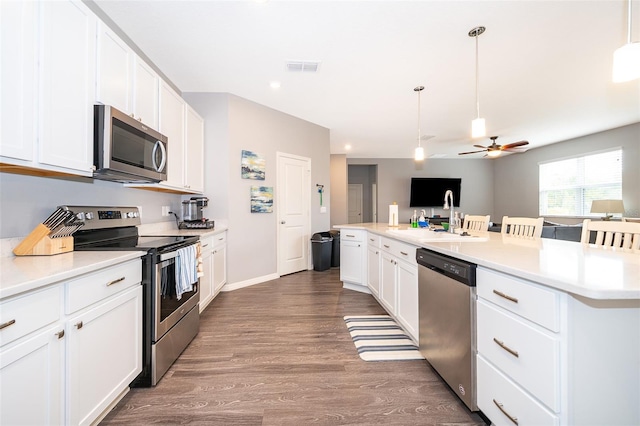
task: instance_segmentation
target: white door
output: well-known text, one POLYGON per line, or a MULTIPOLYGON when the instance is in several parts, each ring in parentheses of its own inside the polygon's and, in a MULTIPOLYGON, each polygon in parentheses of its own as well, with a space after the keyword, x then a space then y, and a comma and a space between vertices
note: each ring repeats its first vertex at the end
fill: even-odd
POLYGON ((277 240, 278 274, 283 275, 309 269, 310 231, 310 189, 311 159, 283 153, 277 153, 278 170, 277 175, 277 219, 278 223, 277 240))
POLYGON ((362 223, 363 199, 363 188, 362 184, 348 184, 348 223, 362 223))

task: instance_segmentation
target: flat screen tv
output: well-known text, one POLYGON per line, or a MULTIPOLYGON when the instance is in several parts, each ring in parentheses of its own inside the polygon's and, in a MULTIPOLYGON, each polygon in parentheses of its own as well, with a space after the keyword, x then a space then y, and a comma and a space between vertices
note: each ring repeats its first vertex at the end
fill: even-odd
POLYGON ((411 179, 410 207, 442 207, 444 204, 444 195, 447 190, 453 190, 454 207, 460 207, 461 178, 427 178, 415 177, 411 179))

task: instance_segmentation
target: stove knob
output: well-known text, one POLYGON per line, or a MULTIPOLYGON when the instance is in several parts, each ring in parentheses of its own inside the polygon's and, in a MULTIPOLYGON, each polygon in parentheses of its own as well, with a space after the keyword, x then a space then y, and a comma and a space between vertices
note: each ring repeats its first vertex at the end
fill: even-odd
POLYGON ((86 220, 92 220, 94 218, 94 214, 92 212, 88 212, 85 214, 86 220))
POLYGON ((85 214, 84 212, 80 212, 76 214, 76 217, 77 219, 82 221, 85 220, 85 214))
POLYGON ((135 217, 135 213, 133 212, 129 212, 125 215, 129 218, 133 218, 135 217))

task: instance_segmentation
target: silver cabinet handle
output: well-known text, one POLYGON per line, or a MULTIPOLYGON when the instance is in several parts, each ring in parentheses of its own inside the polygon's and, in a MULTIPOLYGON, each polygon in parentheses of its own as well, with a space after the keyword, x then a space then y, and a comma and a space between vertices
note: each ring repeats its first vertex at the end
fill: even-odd
POLYGON ((494 289, 493 292, 495 294, 505 299, 515 303, 518 303, 518 299, 514 297, 507 295, 504 293, 494 289))
POLYGON ((506 411, 503 406, 503 404, 498 402, 494 399, 493 400, 494 404, 498 407, 501 412, 506 416, 516 425, 518 425, 518 422, 517 417, 514 417, 508 413, 506 411))
POLYGON ((511 354, 516 357, 519 357, 519 353, 505 345, 504 342, 501 341, 494 337, 493 340, 496 344, 497 344, 502 348, 511 354))
POLYGON ((75 327, 78 329, 81 329, 83 326, 83 322, 81 321, 76 324, 75 323, 75 327))
POLYGON ((206 244, 202 245, 202 248, 204 248, 208 246, 210 244, 206 244))
POLYGON ((2 324, 0 324, 0 330, 8 327, 16 323, 16 320, 14 319, 11 320, 6 322, 2 324))
POLYGON ((373 242, 374 242, 374 239, 370 238, 370 241, 373 242))
POLYGON ((118 283, 125 280, 125 278, 124 276, 117 279, 111 281, 106 284, 106 286, 110 286, 118 283))
POLYGON ((346 237, 354 238, 356 236, 354 235, 347 234, 346 237))
POLYGON ((405 256, 409 255, 407 254, 409 253, 403 252, 401 251, 400 253, 405 256))
POLYGON ((62 331, 55 333, 55 334, 58 338, 59 339, 63 338, 65 334, 64 330, 60 330, 62 331))
POLYGON ((279 222, 282 224, 286 224, 286 221, 282 220, 284 221, 279 222))
POLYGON ((217 240, 219 241, 223 241, 224 239, 224 237, 222 237, 217 240))
POLYGON ((389 248, 391 247, 388 245, 383 245, 384 247, 388 249, 389 248))

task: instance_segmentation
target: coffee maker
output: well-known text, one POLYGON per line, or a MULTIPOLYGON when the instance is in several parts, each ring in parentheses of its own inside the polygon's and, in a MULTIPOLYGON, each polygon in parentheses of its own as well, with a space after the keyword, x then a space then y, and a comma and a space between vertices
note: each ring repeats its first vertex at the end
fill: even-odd
POLYGON ((179 225, 179 229, 209 229, 214 227, 214 221, 211 221, 205 218, 203 213, 203 209, 208 206, 208 198, 200 196, 201 197, 191 197, 191 199, 182 201, 182 211, 183 221, 179 225))

